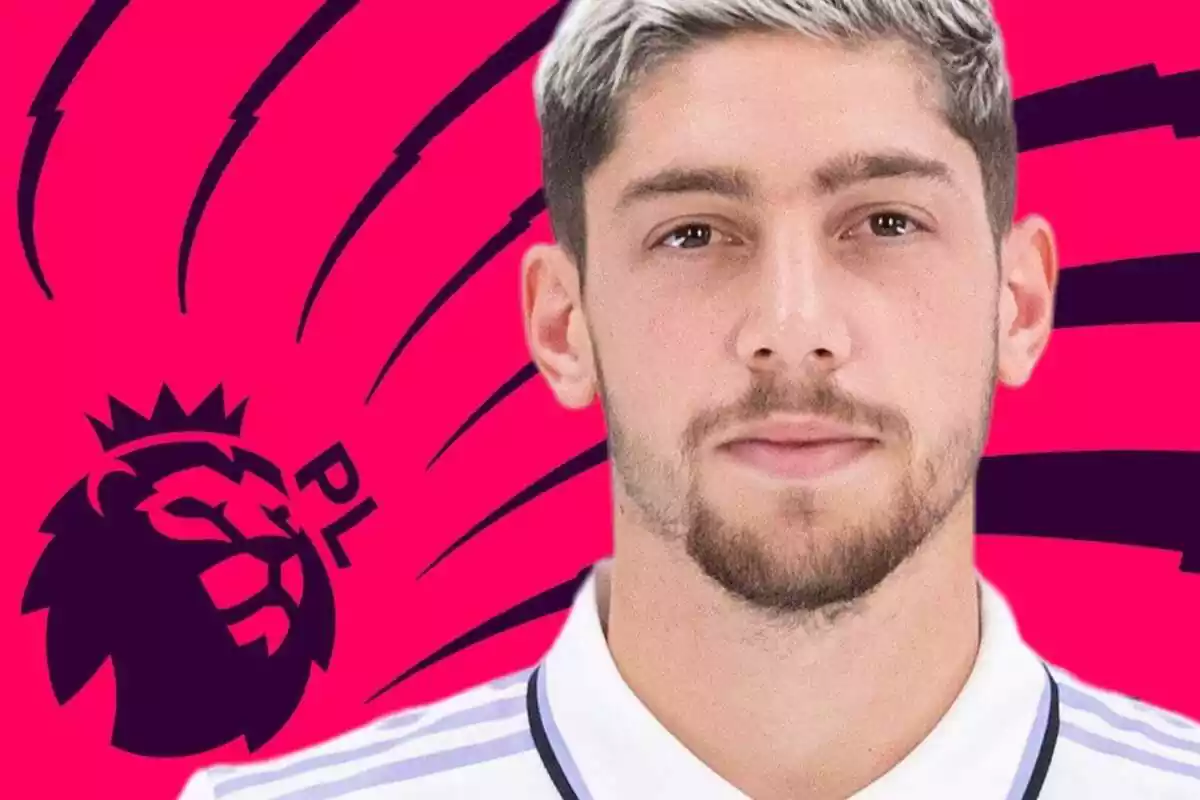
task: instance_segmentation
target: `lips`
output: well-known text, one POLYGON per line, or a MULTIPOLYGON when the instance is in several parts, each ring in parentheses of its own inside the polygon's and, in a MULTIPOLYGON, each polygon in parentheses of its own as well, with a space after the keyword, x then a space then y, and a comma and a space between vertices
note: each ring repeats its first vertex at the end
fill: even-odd
POLYGON ((878 438, 840 424, 821 420, 797 420, 793 421, 773 421, 744 427, 719 446, 718 450, 743 466, 777 479, 794 480, 813 480, 843 469, 872 451, 880 443, 878 438))

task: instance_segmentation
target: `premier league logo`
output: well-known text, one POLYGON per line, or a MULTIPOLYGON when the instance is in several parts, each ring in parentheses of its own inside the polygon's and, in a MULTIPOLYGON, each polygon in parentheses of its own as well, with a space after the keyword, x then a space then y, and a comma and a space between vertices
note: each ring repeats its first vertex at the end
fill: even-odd
MULTIPOLYGON (((334 645, 335 619, 331 581, 313 538, 296 520, 284 472, 267 458, 239 445, 245 402, 227 414, 220 387, 188 414, 165 386, 148 418, 111 399, 112 427, 91 419, 110 466, 77 482, 55 505, 40 528, 52 538, 34 568, 23 599, 23 613, 47 610, 46 653, 52 687, 59 704, 69 702, 109 660, 117 682, 113 745, 148 757, 199 754, 242 736, 253 751, 276 734, 299 705, 313 665, 328 669, 334 645)), ((335 445, 295 474, 298 491, 313 482, 336 504, 349 503, 358 493, 358 475, 341 445, 335 445)), ((370 498, 321 531, 337 565, 350 565, 339 537, 376 508, 370 498)))

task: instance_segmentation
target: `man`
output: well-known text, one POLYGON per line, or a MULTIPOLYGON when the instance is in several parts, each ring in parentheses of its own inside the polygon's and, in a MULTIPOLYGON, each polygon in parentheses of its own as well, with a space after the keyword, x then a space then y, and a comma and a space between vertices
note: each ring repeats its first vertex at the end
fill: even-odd
POLYGON ((1016 159, 1012 104, 999 33, 986 0, 577 0, 545 53, 536 79, 547 194, 557 244, 532 247, 523 262, 523 302, 529 346, 545 379, 565 407, 584 408, 600 394, 609 429, 614 470, 614 555, 590 572, 557 642, 537 667, 275 762, 197 775, 186 798, 686 798, 829 799, 1200 798, 1200 728, 1187 720, 1090 686, 1043 662, 1024 644, 1004 599, 976 573, 973 556, 974 485, 997 380, 1015 388, 1027 381, 1049 340, 1058 267, 1052 230, 1039 216, 1013 221, 1016 159))

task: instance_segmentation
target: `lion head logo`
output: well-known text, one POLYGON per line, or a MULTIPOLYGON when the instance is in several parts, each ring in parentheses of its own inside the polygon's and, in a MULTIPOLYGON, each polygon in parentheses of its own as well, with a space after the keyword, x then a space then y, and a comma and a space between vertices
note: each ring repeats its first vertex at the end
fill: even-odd
POLYGON ((315 544, 294 520, 282 471, 266 458, 238 446, 246 402, 227 415, 220 386, 188 415, 165 386, 148 418, 110 397, 112 428, 89 416, 111 466, 79 481, 58 501, 40 528, 52 537, 31 574, 23 600, 23 614, 48 609, 46 643, 51 686, 59 703, 69 702, 110 659, 116 680, 116 708, 112 744, 142 756, 179 756, 201 753, 242 736, 254 751, 283 726, 301 701, 313 663, 327 670, 334 640, 334 605, 330 581, 315 544))

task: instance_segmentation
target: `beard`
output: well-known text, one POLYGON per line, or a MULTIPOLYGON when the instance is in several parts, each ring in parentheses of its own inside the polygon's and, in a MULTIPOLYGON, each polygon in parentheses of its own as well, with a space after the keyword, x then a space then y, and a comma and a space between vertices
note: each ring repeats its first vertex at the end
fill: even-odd
POLYGON ((917 457, 912 427, 898 410, 861 403, 828 383, 799 389, 769 381, 757 382, 739 402, 700 413, 687 426, 676 458, 664 458, 624 425, 620 402, 601 384, 615 476, 645 527, 672 541, 682 541, 685 552, 701 571, 731 596, 778 622, 810 617, 818 611, 829 620, 863 600, 931 537, 971 488, 985 442, 996 378, 996 362, 993 354, 981 405, 974 414, 967 413, 945 428, 928 453, 917 457), (757 524, 734 519, 706 497, 697 465, 701 444, 717 431, 734 423, 763 419, 774 413, 811 414, 877 432, 903 454, 901 473, 882 496, 829 508, 828 496, 815 487, 792 487, 779 497, 779 504, 757 524), (802 539, 802 554, 786 546, 802 539))

